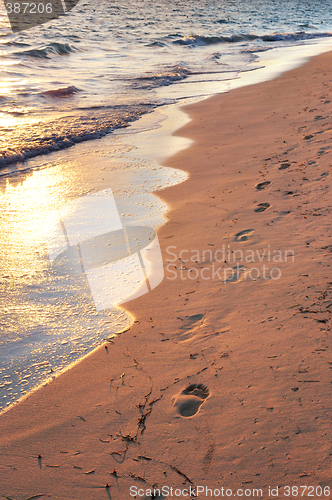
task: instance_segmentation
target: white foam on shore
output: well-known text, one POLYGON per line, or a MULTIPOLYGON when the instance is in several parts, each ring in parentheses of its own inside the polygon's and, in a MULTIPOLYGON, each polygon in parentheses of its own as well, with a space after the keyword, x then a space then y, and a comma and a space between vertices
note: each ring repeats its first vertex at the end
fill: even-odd
POLYGON ((248 73, 241 73, 239 79, 230 83, 229 90, 267 81, 272 80, 280 76, 284 73, 302 66, 313 57, 327 52, 332 51, 332 37, 327 38, 311 40, 302 45, 297 45, 290 47, 273 49, 259 54, 259 64, 264 67, 248 73))

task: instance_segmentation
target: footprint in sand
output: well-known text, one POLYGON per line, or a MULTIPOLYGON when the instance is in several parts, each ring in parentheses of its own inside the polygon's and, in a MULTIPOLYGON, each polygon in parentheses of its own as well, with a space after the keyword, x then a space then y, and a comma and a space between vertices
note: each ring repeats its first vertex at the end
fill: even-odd
POLYGON ((194 325, 202 320, 204 316, 204 314, 197 314, 190 316, 186 316, 183 318, 179 318, 177 319, 181 319, 183 322, 180 328, 181 329, 189 329, 193 327, 194 325))
POLYGON ((228 275, 226 279, 222 282, 224 283, 228 283, 232 282, 233 283, 237 283, 241 281, 245 278, 248 269, 246 266, 242 265, 237 265, 232 268, 228 268, 226 271, 228 275))
POLYGON ((270 207, 270 204, 268 203, 260 203, 256 209, 253 211, 259 213, 261 212, 264 212, 266 209, 270 207))
POLYGON ((181 321, 177 332, 176 333, 178 338, 181 342, 186 341, 192 339, 196 336, 201 336, 202 327, 204 323, 204 319, 205 315, 203 314, 197 314, 189 316, 181 317, 176 318, 181 321))
POLYGON ((249 230, 244 230, 236 234, 235 235, 234 241, 247 241, 250 237, 254 231, 253 229, 247 229, 249 230))
POLYGON ((201 384, 191 384, 179 393, 172 398, 174 405, 178 412, 182 417, 190 417, 196 414, 200 407, 209 396, 209 389, 205 385, 201 384))
POLYGON ((286 162, 284 162, 279 168, 279 170, 283 170, 288 168, 292 165, 290 163, 286 162))
POLYGON ((256 190, 262 190, 266 188, 267 186, 271 184, 271 182, 269 181, 264 181, 266 182, 259 183, 255 186, 256 190))
POLYGON ((272 220, 275 222, 276 222, 282 219, 286 216, 287 216, 292 212, 289 210, 287 211, 281 211, 279 212, 277 217, 272 220))
POLYGON ((316 179, 313 180, 317 181, 320 181, 328 176, 330 174, 327 172, 325 172, 319 175, 321 176, 316 179))

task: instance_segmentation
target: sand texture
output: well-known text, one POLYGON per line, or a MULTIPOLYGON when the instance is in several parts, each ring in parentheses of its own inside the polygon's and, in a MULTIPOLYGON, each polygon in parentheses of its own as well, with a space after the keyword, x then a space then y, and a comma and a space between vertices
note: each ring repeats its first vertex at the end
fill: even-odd
POLYGON ((131 328, 0 417, 1 441, 1 496, 21 500, 37 495, 64 500, 130 499, 130 485, 146 490, 154 485, 187 488, 205 484, 211 488, 263 488, 263 495, 255 498, 269 498, 268 486, 331 485, 331 365, 330 338, 332 305, 331 232, 332 57, 329 52, 271 82, 250 86, 214 97, 185 108, 193 120, 176 134, 194 139, 194 145, 169 159, 168 166, 189 171, 190 179, 159 194, 170 206, 167 223, 159 232, 165 266, 165 279, 156 289, 125 306, 137 320, 131 328), (232 250, 256 256, 254 263, 232 255, 232 250), (280 262, 269 261, 268 252, 279 251, 280 262), (215 251, 231 249, 224 260, 215 251), (236 275, 228 274, 238 264, 236 275), (187 262, 195 250, 197 258, 187 262), (263 264, 269 269, 263 277, 263 264))

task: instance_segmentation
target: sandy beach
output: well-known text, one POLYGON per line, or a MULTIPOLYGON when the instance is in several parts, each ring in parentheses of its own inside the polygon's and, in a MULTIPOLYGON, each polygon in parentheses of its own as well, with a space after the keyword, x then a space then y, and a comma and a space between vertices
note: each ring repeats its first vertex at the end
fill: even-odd
POLYGON ((192 120, 176 134, 195 140, 192 146, 169 159, 166 166, 189 171, 190 180, 157 193, 169 206, 168 221, 159 231, 166 276, 156 289, 125 306, 136 319, 131 328, 108 342, 61 376, 0 416, 1 442, 1 496, 15 500, 39 497, 75 500, 155 498, 148 490, 168 486, 169 496, 207 498, 222 496, 268 498, 297 498, 295 490, 288 495, 288 487, 308 486, 304 496, 319 497, 320 487, 327 498, 331 484, 331 379, 332 359, 329 351, 332 303, 331 256, 331 103, 332 57, 328 52, 272 81, 231 91, 184 108, 192 120), (199 486, 211 489, 194 491, 199 486))

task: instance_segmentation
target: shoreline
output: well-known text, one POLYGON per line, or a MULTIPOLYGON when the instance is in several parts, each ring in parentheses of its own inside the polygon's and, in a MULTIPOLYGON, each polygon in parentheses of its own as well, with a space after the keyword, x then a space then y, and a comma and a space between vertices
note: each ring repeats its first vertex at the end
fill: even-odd
MULTIPOLYGON (((151 112, 144 113, 139 117, 130 122, 129 134, 131 134, 130 130, 147 117, 160 109, 162 115, 164 107, 174 106, 180 108, 187 106, 189 104, 182 104, 181 101, 197 101, 208 99, 212 96, 221 94, 241 87, 265 82, 277 78, 286 72, 300 67, 314 57, 332 50, 332 33, 330 37, 307 39, 305 43, 279 47, 270 47, 262 52, 253 50, 252 53, 256 55, 258 59, 248 64, 247 69, 232 72, 232 74, 237 72, 238 76, 215 81, 191 82, 190 79, 168 86, 162 86, 155 89, 157 97, 161 100, 166 98, 178 100, 175 104, 165 104, 158 106, 151 112), (189 84, 193 86, 194 91, 192 95, 178 91, 177 88, 189 84), (203 93, 201 88, 205 89, 203 93)), ((113 131, 107 133, 103 136, 85 140, 75 143, 67 148, 56 151, 51 150, 44 154, 36 154, 19 161, 3 165, 0 169, 0 178, 27 174, 31 171, 49 163, 49 159, 55 158, 82 145, 102 140, 107 137, 126 135, 126 127, 115 127, 113 131)), ((55 112, 54 118, 59 118, 55 112)))
POLYGON ((328 230, 328 190, 320 184, 329 185, 327 127, 330 105, 327 95, 321 100, 331 69, 331 54, 324 54, 274 80, 215 96, 184 109, 194 119, 176 133, 193 139, 195 144, 166 161, 168 167, 190 170, 190 177, 186 182, 156 193, 169 205, 168 222, 158 230, 163 256, 170 243, 178 248, 199 250, 236 241, 239 247, 256 250, 272 243, 275 249, 292 243, 296 259, 291 269, 281 262, 284 274, 277 287, 270 279, 265 283, 255 280, 221 283, 218 276, 213 280, 175 280, 170 289, 167 279, 153 291, 128 305, 137 322, 127 332, 95 351, 84 361, 1 416, 0 425, 5 434, 2 457, 3 465, 12 464, 5 480, 6 495, 35 494, 40 493, 88 499, 92 488, 101 488, 97 498, 107 498, 104 488, 117 498, 128 498, 129 485, 136 481, 146 486, 166 481, 175 486, 191 481, 195 484, 236 485, 253 483, 265 487, 286 481, 294 485, 300 474, 302 481, 327 482, 327 442, 319 444, 328 428, 328 416, 325 407, 328 397, 328 309, 316 312, 315 320, 305 317, 300 308, 330 297, 324 252, 316 251, 315 245, 327 246, 323 228, 317 227, 317 220, 328 230), (188 418, 178 412, 193 407, 181 391, 192 383, 205 385, 209 392, 199 403, 200 410, 188 418), (265 210, 254 212, 262 203, 270 204, 265 210), (309 405, 310 398, 317 398, 315 409, 309 405), (258 191, 254 185, 272 182, 258 191), (328 67, 326 79, 321 65, 328 67), (299 231, 304 223, 305 236, 299 231), (309 98, 311 107, 304 111, 309 98))

